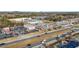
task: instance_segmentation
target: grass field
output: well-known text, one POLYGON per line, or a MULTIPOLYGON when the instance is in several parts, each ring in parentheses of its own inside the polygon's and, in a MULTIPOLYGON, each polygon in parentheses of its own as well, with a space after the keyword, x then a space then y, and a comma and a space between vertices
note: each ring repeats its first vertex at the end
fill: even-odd
POLYGON ((79 24, 75 25, 74 24, 74 28, 79 28, 79 24))

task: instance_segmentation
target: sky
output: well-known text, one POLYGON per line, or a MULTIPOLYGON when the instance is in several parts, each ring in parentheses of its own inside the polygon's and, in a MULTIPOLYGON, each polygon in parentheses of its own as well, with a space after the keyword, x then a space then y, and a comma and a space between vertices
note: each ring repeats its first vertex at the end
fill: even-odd
POLYGON ((77 0, 0 0, 0 11, 37 11, 35 12, 44 11, 79 11, 79 1, 77 0))

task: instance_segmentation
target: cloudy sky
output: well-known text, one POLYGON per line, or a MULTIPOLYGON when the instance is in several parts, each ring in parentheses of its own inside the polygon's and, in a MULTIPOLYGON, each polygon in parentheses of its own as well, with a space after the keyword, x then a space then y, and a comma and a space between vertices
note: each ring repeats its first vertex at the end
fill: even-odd
POLYGON ((77 0, 0 0, 0 11, 79 11, 79 1, 77 0))

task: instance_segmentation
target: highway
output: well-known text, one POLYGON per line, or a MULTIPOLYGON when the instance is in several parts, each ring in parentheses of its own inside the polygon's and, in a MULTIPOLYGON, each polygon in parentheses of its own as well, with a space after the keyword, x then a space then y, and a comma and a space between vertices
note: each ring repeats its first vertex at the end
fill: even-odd
MULTIPOLYGON (((76 40, 79 41, 78 37, 79 39, 78 35, 79 37, 79 30, 74 32, 70 35, 66 35, 65 37, 62 37, 58 40, 62 40, 60 41, 65 40, 67 39, 64 39, 72 35, 73 38, 74 36, 76 40)), ((57 39, 56 41, 56 37, 52 38, 51 38, 46 41, 46 44, 47 46, 54 43, 58 41, 57 39)), ((32 44, 31 47, 34 48, 42 47, 42 44, 40 43, 34 43, 36 44, 32 44)), ((79 29, 79 28, 78 27, 78 29, 79 29)))
POLYGON ((35 33, 24 34, 26 35, 21 35, 17 37, 13 37, 2 39, 0 39, 0 43, 7 43, 12 42, 18 40, 19 40, 30 37, 33 35, 35 35, 40 33, 42 32, 33 32, 35 33))
POLYGON ((0 46, 0 47, 5 48, 17 48, 26 47, 28 43, 29 44, 32 44, 37 43, 45 39, 47 39, 55 37, 58 35, 65 33, 63 32, 68 32, 72 30, 68 29, 62 29, 64 30, 55 31, 51 33, 47 34, 44 34, 39 37, 34 37, 26 39, 25 38, 21 40, 16 41, 5 44, 7 45, 0 46))

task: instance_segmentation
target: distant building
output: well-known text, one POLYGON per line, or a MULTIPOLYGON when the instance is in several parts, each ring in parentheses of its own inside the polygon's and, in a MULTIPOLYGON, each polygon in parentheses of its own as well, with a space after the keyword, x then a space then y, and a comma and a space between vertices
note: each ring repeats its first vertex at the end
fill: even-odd
POLYGON ((25 34, 27 29, 23 26, 15 26, 13 29, 14 32, 18 34, 25 34))
POLYGON ((55 23, 57 23, 57 25, 66 25, 70 23, 67 21, 59 21, 55 23))
POLYGON ((42 30, 54 29, 53 28, 53 24, 49 23, 48 24, 46 23, 41 23, 43 24, 39 24, 35 27, 42 30))
POLYGON ((26 20, 25 18, 24 22, 26 25, 26 23, 30 24, 35 25, 43 23, 41 20, 34 19, 26 20))
POLYGON ((76 19, 70 19, 70 23, 72 24, 76 24, 79 23, 79 18, 74 18, 76 19))
POLYGON ((36 29, 36 27, 35 26, 30 24, 27 24, 23 26, 27 29, 27 31, 37 30, 36 29))
POLYGON ((48 17, 46 16, 36 16, 35 19, 42 20, 44 20, 48 17))
POLYGON ((6 27, 2 29, 2 32, 6 34, 10 34, 11 32, 10 28, 8 27, 6 27))
POLYGON ((24 22, 25 20, 29 20, 31 18, 16 18, 12 19, 8 19, 8 20, 16 22, 24 22))

